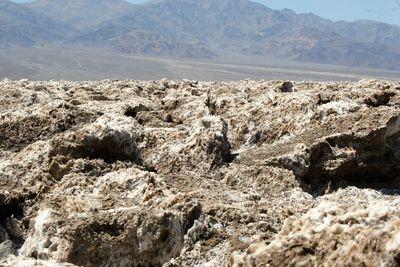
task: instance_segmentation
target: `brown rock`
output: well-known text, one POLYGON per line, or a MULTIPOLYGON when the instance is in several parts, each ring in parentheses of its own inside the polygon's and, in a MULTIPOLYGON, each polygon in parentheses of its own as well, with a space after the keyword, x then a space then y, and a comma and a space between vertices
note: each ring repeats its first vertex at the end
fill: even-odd
POLYGON ((0 266, 37 265, 71 266, 270 266, 377 266, 395 266, 399 264, 398 211, 400 142, 399 96, 395 90, 400 84, 388 81, 328 82, 237 81, 231 82, 163 81, 113 81, 61 82, 0 81, 0 243, 10 239, 18 254, 1 259, 0 266))

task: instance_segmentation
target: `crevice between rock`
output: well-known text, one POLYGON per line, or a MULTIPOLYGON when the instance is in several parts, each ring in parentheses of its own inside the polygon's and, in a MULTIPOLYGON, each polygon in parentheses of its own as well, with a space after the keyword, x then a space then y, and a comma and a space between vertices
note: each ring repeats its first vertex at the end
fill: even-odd
POLYGON ((378 190, 386 194, 400 194, 400 120, 399 116, 394 116, 389 120, 385 126, 379 127, 364 134, 353 133, 339 134, 327 137, 318 141, 313 144, 298 151, 293 155, 280 157, 272 161, 272 165, 283 167, 292 170, 299 181, 302 189, 316 196, 331 192, 340 188, 350 186, 355 186, 361 188, 370 188, 378 190))

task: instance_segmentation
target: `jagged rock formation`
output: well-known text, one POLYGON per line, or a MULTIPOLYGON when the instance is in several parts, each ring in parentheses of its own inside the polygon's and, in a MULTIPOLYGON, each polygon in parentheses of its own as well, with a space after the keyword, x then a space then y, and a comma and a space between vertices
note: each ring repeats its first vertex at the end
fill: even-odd
POLYGON ((399 232, 400 224, 398 208, 399 200, 381 200, 382 196, 369 192, 369 194, 360 194, 356 200, 352 194, 357 192, 339 190, 335 195, 335 201, 322 200, 318 206, 299 218, 292 217, 286 220, 281 230, 270 244, 253 244, 244 255, 234 254, 231 258, 229 266, 358 266, 399 266, 399 232), (349 208, 349 204, 355 205, 349 208))
POLYGON ((39 82, 2 80, 0 86, 0 266, 282 266, 398 266, 400 257, 399 230, 399 201, 400 119, 399 102, 400 82, 377 81, 335 82, 240 81, 236 82, 158 81, 119 81, 77 82, 59 81, 39 82))

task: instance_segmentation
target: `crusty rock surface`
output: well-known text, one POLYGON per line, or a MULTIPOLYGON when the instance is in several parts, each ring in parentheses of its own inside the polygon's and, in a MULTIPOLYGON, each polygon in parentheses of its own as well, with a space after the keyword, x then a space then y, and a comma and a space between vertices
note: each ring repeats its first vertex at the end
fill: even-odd
POLYGON ((221 82, 173 81, 164 79, 157 81, 96 81, 80 82, 58 81, 38 82, 1 80, 0 85, 0 266, 317 266, 398 266, 400 262, 400 180, 400 82, 365 80, 357 82, 319 82, 251 81, 221 82))
POLYGON ((328 197, 323 197, 318 205, 299 218, 292 216, 285 221, 281 230, 269 244, 262 243, 252 244, 246 253, 233 253, 229 262, 229 266, 400 266, 400 214, 399 210, 400 200, 387 198, 375 192, 366 190, 362 191, 353 188, 346 190, 340 190, 328 197), (355 194, 358 198, 354 198, 355 194))

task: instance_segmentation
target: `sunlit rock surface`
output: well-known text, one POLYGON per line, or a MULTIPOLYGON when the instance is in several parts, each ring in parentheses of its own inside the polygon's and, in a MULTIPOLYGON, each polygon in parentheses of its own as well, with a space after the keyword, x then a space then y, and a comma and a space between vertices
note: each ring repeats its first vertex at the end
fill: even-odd
POLYGON ((244 81, 224 82, 170 81, 96 81, 80 82, 58 81, 38 82, 1 80, 0 85, 0 266, 302 266, 398 266, 400 262, 400 181, 400 82, 379 81, 337 82, 244 81))

